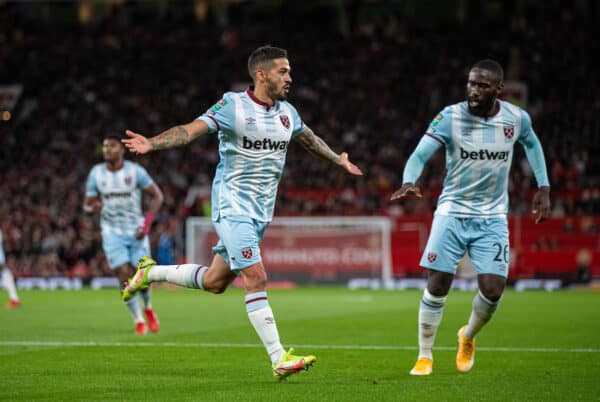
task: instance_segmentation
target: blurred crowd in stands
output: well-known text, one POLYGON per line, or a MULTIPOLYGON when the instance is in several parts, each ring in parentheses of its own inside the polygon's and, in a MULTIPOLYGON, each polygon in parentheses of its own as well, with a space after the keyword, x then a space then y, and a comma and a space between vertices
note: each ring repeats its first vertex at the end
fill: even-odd
MULTIPOLYGON (((92 165, 100 161, 103 135, 124 134, 125 128, 152 136, 178 123, 189 122, 215 103, 226 90, 242 90, 250 83, 245 62, 251 50, 266 43, 288 48, 294 82, 290 99, 308 125, 337 151, 345 150, 366 175, 358 180, 307 154, 300 145, 291 145, 279 192, 276 215, 400 215, 432 213, 444 176, 444 155, 441 151, 427 164, 420 181, 426 197, 393 204, 388 201, 391 192, 401 185, 403 166, 431 120, 443 106, 463 100, 468 67, 477 60, 492 57, 505 66, 506 78, 527 84, 527 109, 544 147, 551 181, 554 216, 600 214, 600 159, 594 156, 600 151, 600 81, 590 56, 597 51, 598 26, 593 15, 562 2, 563 6, 526 10, 516 16, 478 17, 418 21, 396 14, 350 15, 350 21, 341 27, 333 10, 311 17, 310 27, 303 15, 287 15, 282 9, 269 18, 234 12, 227 24, 209 16, 201 23, 192 15, 173 13, 146 19, 131 6, 114 7, 101 21, 85 25, 32 19, 26 6, 0 3, 0 84, 22 84, 24 90, 10 121, 0 121, 0 224, 4 235, 8 264, 21 276, 73 275, 85 278, 108 274, 102 251, 97 218, 82 214, 85 178, 92 165)), ((210 182, 218 161, 216 136, 207 136, 186 147, 139 157, 127 155, 145 166, 165 194, 165 202, 151 234, 154 254, 164 263, 182 260, 184 217, 205 214, 210 196, 210 182)), ((511 214, 528 214, 535 180, 520 147, 516 147, 510 184, 511 214)))

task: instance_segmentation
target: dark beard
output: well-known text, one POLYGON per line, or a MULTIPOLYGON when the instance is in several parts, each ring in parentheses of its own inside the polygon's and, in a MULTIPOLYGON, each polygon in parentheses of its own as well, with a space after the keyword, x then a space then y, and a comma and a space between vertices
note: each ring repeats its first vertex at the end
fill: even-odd
POLYGON ((474 108, 472 108, 469 104, 468 100, 467 98, 467 103, 470 113, 477 116, 482 117, 487 117, 488 113, 492 110, 493 107, 495 102, 495 98, 494 97, 490 97, 486 99, 485 100, 485 101, 480 103, 478 107, 474 108))
POLYGON ((277 100, 284 100, 288 97, 283 93, 277 93, 277 87, 276 85, 269 82, 268 81, 267 88, 267 93, 272 99, 277 100))

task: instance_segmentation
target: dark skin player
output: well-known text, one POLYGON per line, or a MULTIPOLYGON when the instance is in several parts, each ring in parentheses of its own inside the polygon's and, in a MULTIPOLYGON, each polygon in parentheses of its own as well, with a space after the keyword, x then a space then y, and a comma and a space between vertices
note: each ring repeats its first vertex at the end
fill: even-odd
MULTIPOLYGON (((117 171, 123 168, 124 164, 125 151, 125 147, 118 139, 106 138, 103 142, 102 151, 104 159, 108 167, 109 171, 117 171)), ((164 197, 159 187, 154 183, 147 188, 143 190, 143 194, 150 197, 148 212, 156 214, 161 207, 164 197)), ((86 196, 84 202, 84 210, 88 213, 99 213, 102 207, 102 203, 99 197, 86 196)), ((131 275, 136 271, 129 263, 125 263, 114 270, 121 284, 126 282, 131 275)), ((141 227, 136 230, 136 239, 141 240, 146 234, 141 227)))
MULTIPOLYGON (((470 70, 466 87, 466 97, 470 114, 484 118, 491 117, 497 114, 500 106, 496 100, 505 85, 495 72, 475 67, 470 70)), ((502 295, 507 280, 502 276, 491 274, 479 274, 478 279, 479 289, 486 298, 494 302, 499 300, 502 295)), ((428 269, 428 282, 427 289, 432 295, 441 296, 448 294, 454 275, 449 273, 428 269)), ((550 215, 550 206, 549 187, 544 186, 539 188, 534 195, 532 213, 536 215, 536 224, 543 221, 550 215)), ((401 188, 392 194, 391 200, 396 200, 406 196, 422 197, 420 188, 412 183, 404 183, 401 188)))

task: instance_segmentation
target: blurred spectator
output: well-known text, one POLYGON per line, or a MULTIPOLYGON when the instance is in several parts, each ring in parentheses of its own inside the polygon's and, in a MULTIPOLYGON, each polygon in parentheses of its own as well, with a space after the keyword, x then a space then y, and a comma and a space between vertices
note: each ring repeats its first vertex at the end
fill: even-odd
POLYGON ((174 265, 177 263, 175 241, 176 243, 176 235, 177 225, 175 220, 171 220, 163 224, 159 224, 156 230, 160 233, 155 253, 158 264, 163 265, 174 265))
MULTIPOLYGON (((328 172, 328 163, 308 159, 299 145, 291 145, 279 191, 277 215, 377 215, 431 214, 446 172, 443 151, 433 157, 420 178, 425 197, 389 205, 391 190, 401 184, 402 166, 441 105, 464 100, 464 88, 454 82, 465 73, 463 66, 489 56, 502 62, 510 79, 526 83, 528 105, 536 132, 544 144, 552 189, 553 213, 558 216, 600 214, 600 160, 594 157, 600 149, 600 81, 589 55, 595 53, 599 27, 593 2, 556 3, 528 2, 519 15, 480 16, 476 19, 449 19, 433 23, 405 18, 391 2, 351 2, 346 23, 332 24, 336 14, 330 6, 311 17, 311 29, 304 28, 303 7, 291 7, 287 16, 256 25, 248 15, 252 9, 246 2, 230 2, 230 14, 184 12, 187 2, 168 2, 165 12, 149 18, 136 2, 107 2, 104 17, 86 24, 54 20, 35 2, 1 2, 0 11, 0 85, 22 83, 24 91, 9 121, 0 120, 0 223, 4 232, 6 257, 19 276, 87 275, 91 277, 110 274, 102 254, 97 220, 81 215, 83 187, 88 166, 102 157, 97 145, 105 134, 122 134, 126 128, 141 132, 157 133, 177 122, 197 118, 234 81, 242 88, 250 82, 242 61, 253 48, 268 43, 287 48, 292 57, 294 85, 290 95, 307 123, 336 149, 346 149, 366 174, 358 182, 339 172, 328 172)), ((206 215, 210 179, 218 162, 215 136, 206 136, 187 147, 137 158, 163 190, 165 198, 153 235, 160 245, 176 239, 175 260, 183 259, 181 243, 183 221, 187 215, 206 215)), ((534 181, 521 149, 516 148, 510 186, 511 214, 529 214, 534 181)))

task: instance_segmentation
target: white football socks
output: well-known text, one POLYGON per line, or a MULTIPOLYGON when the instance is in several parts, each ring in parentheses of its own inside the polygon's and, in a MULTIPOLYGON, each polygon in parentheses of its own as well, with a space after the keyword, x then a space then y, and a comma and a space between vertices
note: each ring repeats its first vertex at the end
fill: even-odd
POLYGON ((152 309, 151 298, 151 287, 146 288, 148 289, 144 289, 140 291, 140 294, 144 304, 144 308, 147 310, 152 309))
POLYGON ((419 358, 424 357, 433 360, 432 353, 432 349, 439 324, 441 320, 444 306, 447 296, 439 297, 431 295, 425 288, 421 301, 419 311, 418 326, 419 358))
POLYGON ((473 339, 475 336, 487 322, 491 319, 499 304, 499 301, 493 302, 483 296, 480 291, 479 291, 473 299, 472 310, 467 326, 463 334, 468 339, 473 339))
POLYGON ((20 301, 18 296, 14 279, 11 270, 6 267, 2 268, 2 282, 4 289, 6 289, 9 295, 10 300, 20 301))
POLYGON ((246 295, 246 306, 249 319, 262 342, 273 364, 277 363, 285 353, 280 341, 279 335, 275 320, 267 299, 266 292, 259 292, 246 295))
POLYGON ((170 283, 189 288, 202 289, 202 277, 208 268, 208 267, 196 264, 182 264, 180 265, 156 265, 152 267, 148 273, 148 278, 149 282, 161 282, 166 281, 170 283))
POLYGON ((131 314, 134 323, 144 322, 144 319, 142 315, 137 296, 124 303, 127 305, 127 306, 131 314))

